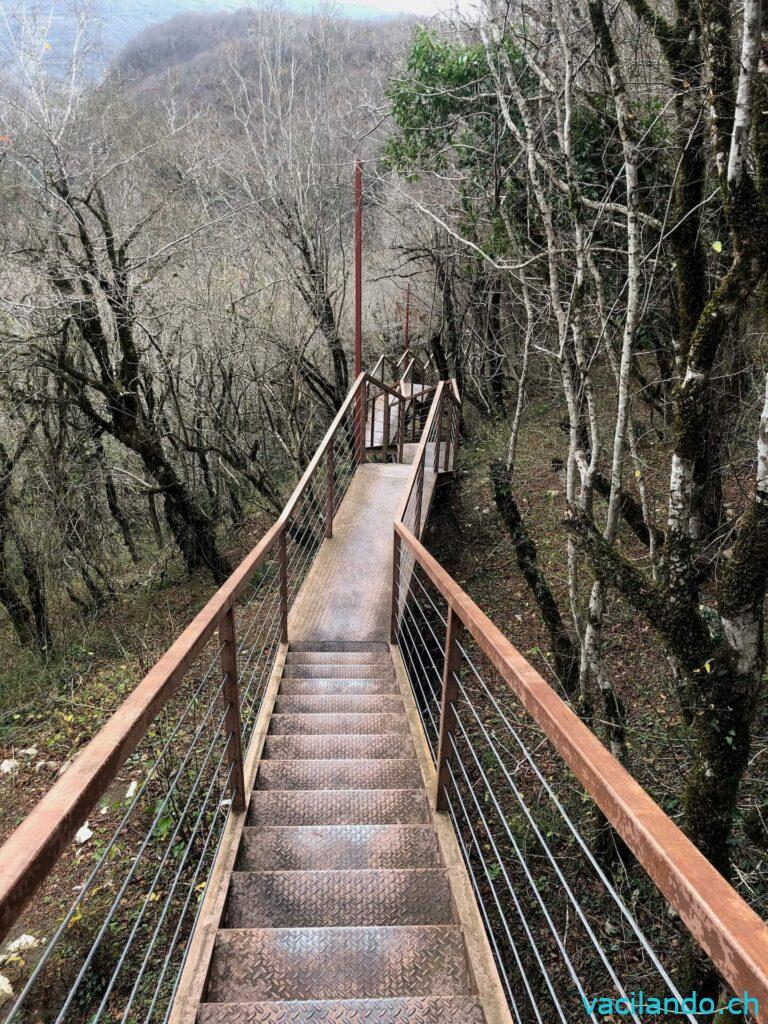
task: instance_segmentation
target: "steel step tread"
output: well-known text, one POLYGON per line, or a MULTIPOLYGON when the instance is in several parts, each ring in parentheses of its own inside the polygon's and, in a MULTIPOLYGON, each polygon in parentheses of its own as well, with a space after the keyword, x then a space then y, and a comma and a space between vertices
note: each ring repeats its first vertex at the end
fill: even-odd
POLYGON ((417 789, 422 786, 422 776, 416 759, 302 759, 282 760, 274 759, 262 761, 256 781, 256 788, 260 790, 356 790, 417 789))
POLYGON ((279 691, 283 696, 312 694, 325 695, 364 695, 399 694, 399 688, 395 678, 310 678, 306 677, 296 678, 284 676, 281 681, 279 691))
POLYGON ((359 713, 403 713, 404 707, 402 697, 397 694, 381 695, 350 694, 344 695, 311 694, 297 695, 282 695, 278 692, 274 707, 274 714, 288 714, 293 713, 312 714, 359 713))
POLYGON ((363 734, 355 735, 341 734, 283 735, 267 735, 262 756, 263 760, 274 759, 288 760, 293 759, 395 759, 416 757, 412 739, 406 734, 363 734))
POLYGON ((455 919, 445 870, 428 868, 395 869, 279 871, 238 871, 231 876, 224 926, 228 928, 265 928, 364 927, 410 925, 448 925, 455 919))
POLYGON ((212 1002, 240 1002, 303 999, 322 1000, 470 994, 470 982, 461 933, 455 925, 344 928, 288 928, 219 930, 216 939, 208 984, 208 1000, 212 1002))
POLYGON ((197 1020, 198 1024, 483 1024, 484 1018, 479 1000, 475 997, 448 997, 432 996, 423 997, 357 1000, 312 1000, 248 1003, 209 1003, 200 1005, 197 1020))
POLYGON ((236 864, 239 870, 296 870, 440 867, 440 859, 435 833, 431 825, 346 825, 245 827, 236 864))
POLYGON ((289 652, 312 653, 341 652, 389 653, 389 644, 385 641, 351 641, 329 640, 305 640, 307 641, 290 642, 289 647, 289 652))
POLYGON ((394 668, 390 659, 388 666, 380 664, 348 664, 342 663, 304 664, 286 663, 283 672, 283 678, 382 678, 389 677, 394 678, 394 668))
POLYGON ((411 735, 406 713, 381 712, 373 713, 359 711, 339 713, 281 713, 273 714, 270 720, 269 732, 271 735, 318 734, 356 735, 397 733, 411 735))
POLYGON ((272 825, 355 825, 378 824, 425 824, 431 820, 425 790, 402 789, 372 790, 254 790, 251 795, 247 819, 249 826, 272 825))
POLYGON ((317 664, 321 665, 329 663, 336 664, 377 664, 385 666, 390 671, 392 667, 392 659, 389 651, 297 651, 290 647, 286 657, 285 665, 317 664))

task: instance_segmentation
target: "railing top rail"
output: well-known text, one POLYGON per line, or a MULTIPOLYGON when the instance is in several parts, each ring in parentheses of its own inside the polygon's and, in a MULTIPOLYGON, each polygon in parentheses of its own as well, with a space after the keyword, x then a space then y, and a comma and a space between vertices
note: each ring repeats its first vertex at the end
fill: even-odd
POLYGON ((768 1018, 768 927, 703 855, 453 579, 403 523, 395 521, 395 531, 462 623, 618 833, 734 991, 758 999, 760 1021, 768 1018))
POLYGON ((210 639, 225 615, 233 606, 268 553, 272 550, 352 404, 366 381, 364 372, 356 380, 278 518, 256 545, 77 757, 71 766, 41 799, 0 848, 0 936, 4 935, 46 876, 77 829, 115 778, 126 760, 135 749, 162 708, 170 700, 187 669, 210 639))
POLYGON ((345 399, 298 483, 293 491, 275 525, 277 528, 284 526, 305 490, 314 472, 325 454, 345 416, 357 395, 361 390, 366 380, 367 373, 360 373, 345 399))
POLYGON ((403 397, 402 394, 396 388, 386 384, 380 379, 375 377, 372 373, 365 373, 363 376, 366 382, 378 388, 382 391, 402 401, 403 397))

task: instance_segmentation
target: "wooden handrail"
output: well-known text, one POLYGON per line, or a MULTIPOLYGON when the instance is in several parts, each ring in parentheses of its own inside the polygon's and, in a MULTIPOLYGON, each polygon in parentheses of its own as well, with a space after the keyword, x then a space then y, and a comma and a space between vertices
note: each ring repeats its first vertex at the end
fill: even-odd
POLYGON ((758 1021, 768 1021, 768 927, 539 674, 399 519, 394 523, 397 543, 406 545, 422 569, 446 601, 451 614, 457 617, 584 787, 727 982, 738 995, 745 992, 759 1002, 758 1021))
POLYGON ((275 525, 284 525, 304 492, 314 472, 324 455, 345 415, 365 384, 367 375, 361 372, 350 390, 300 480, 291 495, 275 525))
POLYGON ((366 382, 366 374, 361 374, 356 380, 278 518, 256 545, 79 755, 71 766, 41 799, 0 849, 0 937, 4 936, 20 912, 42 883, 74 834, 112 782, 126 760, 134 751, 157 715, 172 697, 186 671, 225 619, 265 558, 284 538, 289 519, 319 464, 332 444, 339 426, 366 382))
POLYGON ((407 400, 397 389, 386 384, 380 379, 375 377, 369 373, 364 373, 364 377, 368 383, 378 388, 382 391, 392 396, 398 400, 403 401, 407 400))

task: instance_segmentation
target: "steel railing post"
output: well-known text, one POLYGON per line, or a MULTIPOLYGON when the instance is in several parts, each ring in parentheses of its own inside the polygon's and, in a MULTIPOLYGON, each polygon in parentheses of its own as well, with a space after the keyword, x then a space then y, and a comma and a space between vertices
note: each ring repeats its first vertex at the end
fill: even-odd
POLYGON ((452 443, 452 437, 454 426, 455 407, 451 396, 449 394, 449 414, 448 429, 446 433, 446 440, 443 469, 447 472, 450 468, 450 459, 452 443))
POLYGON ((245 787, 243 765, 241 717, 240 713, 234 614, 231 606, 224 614, 218 626, 223 697, 226 703, 227 755, 230 768, 230 784, 232 795, 232 810, 239 813, 245 811, 245 787))
POLYGON ((436 446, 434 463, 435 471, 438 474, 440 470, 440 460, 441 442, 443 422, 443 410, 445 398, 445 393, 443 389, 440 395, 440 402, 438 414, 436 440, 436 446))
POLYGON ((353 421, 354 451, 356 465, 365 461, 365 421, 364 394, 365 388, 362 386, 357 389, 354 402, 353 421))
POLYGON ((280 585, 280 606, 281 628, 281 642, 288 643, 288 580, 287 561, 286 538, 286 529, 284 526, 280 532, 278 540, 278 554, 280 585))
POLYGON ((358 462, 362 464, 366 462, 367 457, 366 450, 366 437, 367 413, 369 394, 368 380, 364 381, 360 396, 360 446, 358 462))
POLYGON ((460 444, 460 437, 461 421, 460 408, 457 406, 456 413, 454 431, 453 458, 453 465, 455 468, 458 456, 460 444))
POLYGON ((333 440, 328 446, 327 457, 327 464, 326 473, 327 477, 326 486, 326 519, 325 536, 330 539, 333 535, 334 493, 334 467, 333 440))
POLYGON ((401 394, 398 400, 398 455, 397 460, 399 464, 403 464, 404 435, 405 427, 405 410, 404 399, 401 394))
POLYGON ((417 500, 415 522, 415 528, 414 532, 417 539, 421 539, 421 524, 424 482, 426 452, 425 457, 422 459, 418 478, 417 493, 417 500))
POLYGON ((388 454, 390 435, 390 397, 388 392, 384 391, 382 395, 383 411, 384 415, 383 424, 383 442, 384 462, 388 462, 388 454))
POLYGON ((396 531, 394 533, 391 607, 390 642, 397 645, 398 639, 399 595, 400 560, 401 554, 401 540, 396 531))
POLYGON ((458 697, 458 676, 460 665, 460 651, 459 646, 464 626, 449 604, 444 657, 444 664, 436 773, 434 800, 435 810, 445 812, 448 808, 446 789, 449 779, 448 767, 450 758, 451 740, 455 733, 456 723, 455 705, 458 697))

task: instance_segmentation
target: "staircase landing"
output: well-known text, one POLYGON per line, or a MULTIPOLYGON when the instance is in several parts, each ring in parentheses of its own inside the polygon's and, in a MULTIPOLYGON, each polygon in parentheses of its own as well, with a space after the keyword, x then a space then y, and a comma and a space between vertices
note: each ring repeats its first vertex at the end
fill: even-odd
POLYGON ((366 463, 357 468, 333 525, 333 537, 323 542, 289 616, 289 636, 292 641, 333 641, 341 637, 351 641, 387 641, 389 634, 391 581, 392 577, 392 527, 411 468, 408 464, 382 464, 366 463))

